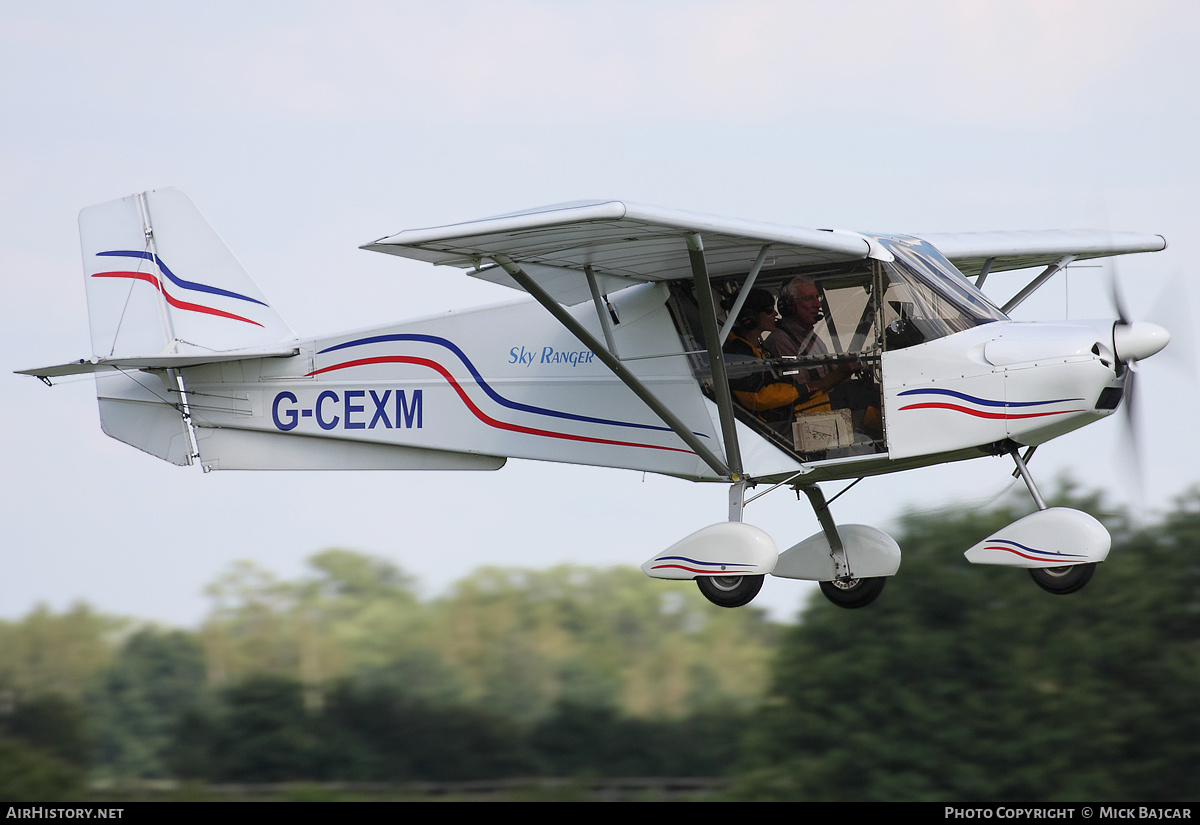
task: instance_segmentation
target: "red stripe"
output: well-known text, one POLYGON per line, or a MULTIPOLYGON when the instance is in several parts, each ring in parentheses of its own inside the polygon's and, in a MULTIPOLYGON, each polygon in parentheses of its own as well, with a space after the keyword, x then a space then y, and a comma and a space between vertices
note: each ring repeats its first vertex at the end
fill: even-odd
POLYGON ((699 569, 677 564, 667 564, 663 565, 657 565, 651 568, 655 570, 671 568, 680 569, 688 572, 709 574, 718 573, 725 575, 734 575, 748 573, 748 570, 722 571, 717 571, 710 569, 699 569))
POLYGON ((166 292, 157 278, 149 273, 128 271, 124 272, 111 272, 96 273, 91 277, 124 278, 144 281, 153 285, 164 297, 171 306, 183 310, 213 315, 252 324, 261 327, 261 324, 250 319, 213 308, 181 301, 176 299, 166 292))
POLYGON ((1085 410, 1073 410, 1019 414, 999 413, 992 413, 979 411, 948 403, 930 403, 909 405, 901 408, 901 411, 920 409, 945 409, 968 414, 977 417, 988 419, 999 419, 1012 420, 1082 412, 1085 410))
POLYGON ((1021 552, 1007 547, 993 546, 988 546, 983 549, 990 550, 1003 551, 1011 553, 1027 559, 1039 561, 1057 561, 1054 559, 1030 555, 1021 552))
POLYGON ((306 375, 313 376, 327 372, 360 366, 387 363, 407 363, 426 367, 436 370, 450 383, 466 406, 478 419, 492 427, 530 435, 617 446, 636 447, 695 454, 689 450, 648 444, 601 439, 531 428, 503 422, 486 415, 475 405, 455 378, 439 363, 428 359, 404 356, 380 356, 345 362, 316 370, 306 375))

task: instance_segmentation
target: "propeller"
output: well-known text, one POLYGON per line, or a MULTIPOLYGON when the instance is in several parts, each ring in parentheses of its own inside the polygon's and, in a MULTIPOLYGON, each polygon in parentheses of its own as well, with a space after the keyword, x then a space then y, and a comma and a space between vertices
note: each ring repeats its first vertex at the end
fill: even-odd
MULTIPOLYGON (((1163 326, 1147 321, 1134 321, 1122 294, 1115 261, 1110 264, 1110 297, 1118 318, 1113 327, 1113 350, 1119 366, 1117 375, 1124 374, 1123 403, 1126 435, 1124 442, 1129 448, 1128 459, 1130 466, 1127 473, 1131 480, 1135 496, 1139 504, 1143 501, 1144 480, 1142 454, 1139 432, 1139 397, 1136 389, 1138 382, 1139 362, 1162 351, 1171 340, 1171 334, 1163 326)), ((1155 310, 1163 308, 1163 300, 1183 307, 1190 314, 1186 304, 1186 288, 1172 300, 1170 284, 1155 304, 1155 310)), ((1184 322, 1178 328, 1185 328, 1189 325, 1184 322)), ((1154 312, 1156 317, 1167 313, 1154 312)))

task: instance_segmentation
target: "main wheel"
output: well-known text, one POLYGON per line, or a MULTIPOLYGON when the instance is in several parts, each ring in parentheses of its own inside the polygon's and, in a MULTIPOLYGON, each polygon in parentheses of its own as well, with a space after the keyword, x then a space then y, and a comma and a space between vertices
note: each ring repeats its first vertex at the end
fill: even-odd
POLYGON ((887 581, 887 577, 869 577, 857 579, 853 578, 830 581, 823 581, 819 583, 822 592, 829 601, 842 608, 853 609, 864 607, 872 603, 882 593, 887 581))
POLYGON ((1061 595, 1077 592, 1087 585, 1093 576, 1096 568, 1096 563, 1085 563, 1074 565, 1046 568, 1030 568, 1029 572, 1035 583, 1044 590, 1051 593, 1061 595))
POLYGON ((765 575, 745 575, 743 576, 701 576, 696 578, 697 585, 702 593, 710 602, 721 607, 732 608, 743 606, 749 603, 760 592, 765 575))

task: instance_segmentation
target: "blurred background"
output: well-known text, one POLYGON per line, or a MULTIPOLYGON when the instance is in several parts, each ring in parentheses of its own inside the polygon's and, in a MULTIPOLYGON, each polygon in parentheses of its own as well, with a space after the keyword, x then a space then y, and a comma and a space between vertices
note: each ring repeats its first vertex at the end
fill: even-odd
MULTIPOLYGON (((1191 254, 1200 246, 1200 174, 1195 149, 1199 10, 1184 2, 754 3, 221 3, 0 3, 0 256, 4 473, 0 498, 0 748, 0 766, 20 765, 65 789, 98 779, 189 777, 218 781, 351 778, 387 781, 572 774, 724 776, 723 793, 796 798, 1171 798, 1171 766, 1197 767, 1196 750, 1164 744, 1197 725, 1194 710, 1157 690, 1196 688, 1196 436, 1179 424, 1198 403, 1191 254), (1139 375, 1141 484, 1134 479, 1130 431, 1118 415, 1041 448, 1031 468, 1041 483, 1108 521, 1119 541, 1088 590, 1061 600, 1041 593, 1018 571, 967 570, 960 553, 1026 499, 1000 458, 868 479, 834 505, 835 518, 895 531, 907 561, 878 604, 860 615, 813 604, 809 586, 770 580, 752 610, 717 611, 690 588, 648 581, 630 567, 725 513, 725 489, 619 471, 513 461, 497 474, 211 473, 172 467, 101 435, 90 378, 49 389, 12 371, 90 355, 76 225, 79 208, 162 185, 187 191, 298 334, 322 334, 512 298, 515 293, 451 272, 356 249, 385 234, 569 200, 605 197, 806 227, 908 232, 1084 227, 1162 233, 1167 251, 1120 259, 1118 277, 1131 316, 1167 325, 1176 340, 1139 375)), ((1079 267, 1057 277, 1014 314, 1020 320, 1113 317, 1109 268, 1079 267)), ((819 529, 806 504, 781 491, 749 505, 746 517, 786 546, 819 529)), ((986 288, 1000 304, 1025 283, 1025 273, 998 274, 986 288)))

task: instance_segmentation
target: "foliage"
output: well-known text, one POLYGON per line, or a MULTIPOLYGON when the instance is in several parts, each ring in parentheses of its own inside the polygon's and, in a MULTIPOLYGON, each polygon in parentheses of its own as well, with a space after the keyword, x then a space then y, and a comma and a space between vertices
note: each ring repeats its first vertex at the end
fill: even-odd
POLYGON ((336 742, 340 754, 330 778, 397 782, 417 779, 451 781, 527 775, 535 771, 521 733, 512 722, 481 710, 417 700, 380 686, 363 688, 345 682, 332 694, 323 722, 330 740, 336 742))
POLYGON ((652 580, 633 568, 593 569, 565 566, 542 571, 487 567, 458 582, 451 593, 436 604, 431 643, 461 676, 468 701, 503 711, 522 723, 535 723, 560 704, 616 709, 630 716, 646 718, 680 718, 705 709, 755 703, 766 684, 775 629, 758 609, 720 610, 707 603, 690 582, 673 584, 652 580))
POLYGON ((58 760, 79 767, 86 767, 90 761, 89 743, 84 712, 76 702, 57 694, 45 694, 20 700, 0 718, 0 734, 14 741, 19 741, 58 760))
POLYGON ((249 562, 240 562, 206 589, 216 605, 202 632, 214 684, 225 684, 265 675, 300 679, 306 687, 305 700, 310 707, 318 707, 323 699, 323 686, 354 670, 382 667, 422 648, 424 612, 416 597, 412 580, 390 562, 340 550, 327 550, 309 559, 313 574, 297 582, 282 582, 249 562))
POLYGON ((623 716, 608 708, 565 704, 555 708, 555 713, 538 724, 529 734, 529 749, 538 762, 540 775, 569 776, 589 775, 613 777, 684 776, 722 776, 737 762, 742 733, 749 716, 733 710, 701 714, 682 719, 653 720, 623 716))
POLYGON ((180 631, 161 631, 145 629, 132 636, 118 652, 110 665, 98 674, 87 697, 92 720, 97 761, 105 773, 122 777, 162 777, 169 775, 160 755, 170 740, 173 727, 181 714, 201 701, 204 689, 205 665, 203 649, 194 636, 180 631))
POLYGON ((261 677, 224 690, 204 709, 192 710, 181 720, 168 754, 176 775, 222 782, 344 781, 371 782, 456 781, 538 776, 689 776, 722 775, 735 761, 740 731, 746 719, 734 713, 675 720, 634 719, 605 708, 564 705, 532 729, 520 728, 510 720, 484 710, 415 700, 381 685, 365 687, 346 680, 331 691, 319 714, 303 709, 301 684, 276 677, 261 677))
POLYGON ((67 611, 58 615, 41 605, 19 622, 0 622, 0 692, 11 693, 18 698, 54 694, 76 701, 82 698, 94 674, 108 663, 112 654, 112 640, 125 622, 120 619, 98 615, 85 605, 77 604, 67 611))
POLYGON ((0 736, 0 799, 10 803, 65 801, 76 799, 81 793, 83 782, 83 772, 80 768, 20 740, 0 736))
POLYGON ((387 561, 335 549, 312 557, 313 575, 298 582, 282 582, 247 562, 236 565, 208 589, 217 604, 202 632, 215 685, 268 675, 301 681, 308 709, 321 708, 330 686, 345 678, 387 686, 415 700, 438 704, 465 703, 528 725, 547 715, 560 702, 615 708, 635 716, 678 718, 699 710, 756 701, 766 683, 775 628, 756 610, 718 611, 689 586, 652 581, 635 569, 561 567, 548 570, 485 568, 458 582, 449 595, 431 604, 419 603, 411 580, 387 561))
POLYGON ((773 690, 747 755, 749 767, 735 795, 742 798, 893 800, 1180 800, 1194 795, 1194 773, 1200 761, 1200 716, 1194 707, 1200 680, 1200 496, 1192 496, 1158 528, 1130 531, 1127 522, 1116 525, 1114 550, 1087 589, 1069 596, 1052 596, 1035 587, 1024 570, 969 567, 961 551, 1018 516, 1012 512, 966 512, 909 518, 903 528, 904 567, 875 606, 853 612, 815 602, 783 642, 773 690))
MULTIPOLYGON (((654 582, 633 569, 479 569, 440 599, 422 603, 409 576, 387 561, 336 549, 312 557, 308 576, 285 582, 249 564, 237 565, 210 588, 215 608, 199 633, 145 629, 127 636, 129 623, 76 606, 63 615, 41 608, 19 622, 0 622, 0 794, 9 798, 66 798, 78 792, 90 756, 97 775, 113 778, 171 776, 223 782, 456 780, 529 776, 718 776, 739 765, 734 798, 980 800, 1179 800, 1189 795, 1200 754, 1200 717, 1193 700, 1200 686, 1200 492, 1184 498, 1160 523, 1140 527, 1121 514, 1106 516, 1115 548, 1086 590, 1065 597, 1043 593, 1022 570, 969 566, 962 550, 1024 513, 1014 508, 909 516, 900 530, 906 561, 879 601, 864 610, 844 611, 817 599, 785 637, 755 609, 714 609, 691 585, 654 582)), ((1065 488, 1059 502, 1102 513, 1104 502, 1065 488)))

